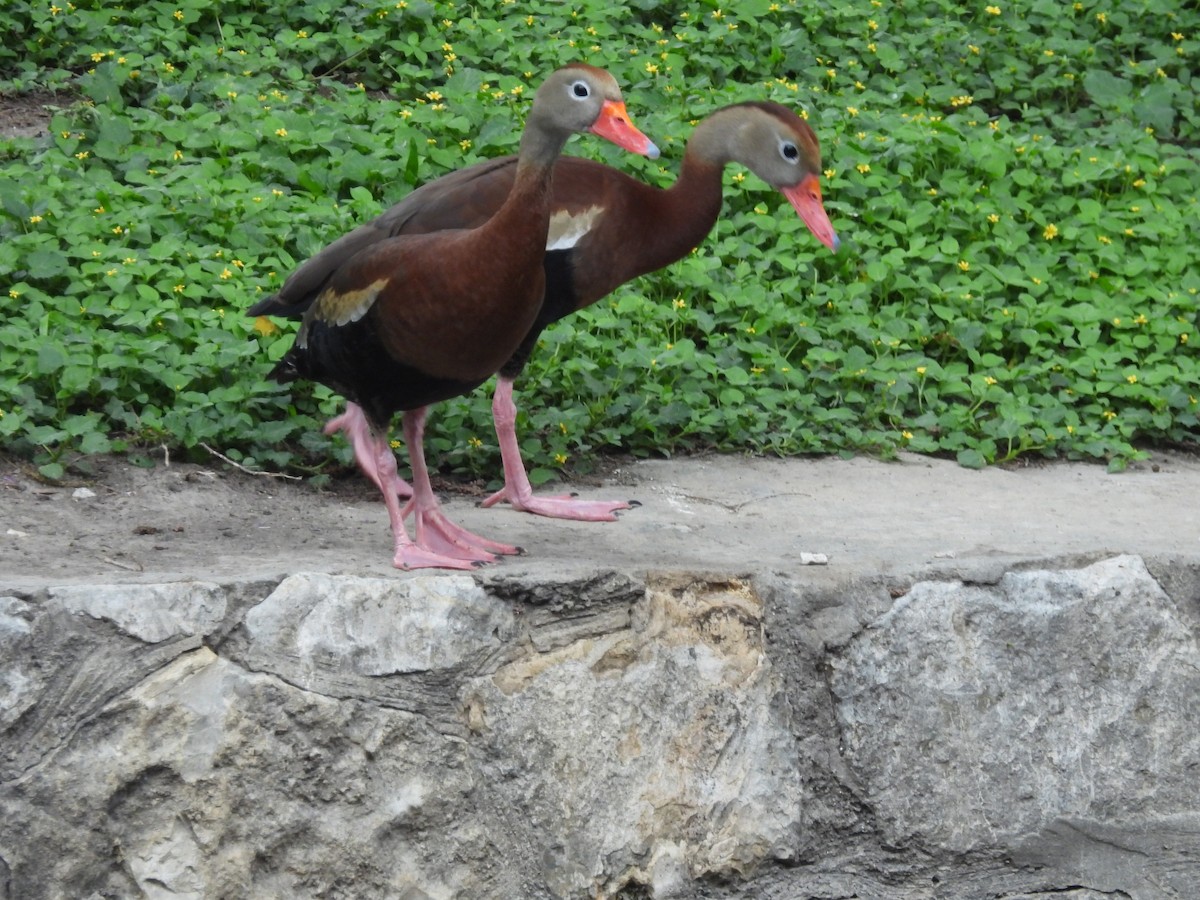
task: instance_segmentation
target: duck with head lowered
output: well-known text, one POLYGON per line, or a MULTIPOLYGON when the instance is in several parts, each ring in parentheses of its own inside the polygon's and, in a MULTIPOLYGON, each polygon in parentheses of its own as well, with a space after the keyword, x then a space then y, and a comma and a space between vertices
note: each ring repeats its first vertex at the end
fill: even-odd
POLYGON ((336 242, 300 268, 287 284, 302 276, 312 287, 294 343, 271 373, 276 380, 310 379, 331 387, 349 400, 347 423, 358 464, 384 495, 394 536, 394 564, 401 568, 435 567, 466 568, 519 549, 477 536, 447 519, 433 493, 423 455, 423 431, 427 405, 470 391, 495 373, 514 353, 534 325, 542 308, 545 284, 543 263, 550 221, 553 166, 571 133, 594 132, 633 152, 657 157, 657 147, 630 123, 619 88, 609 73, 583 63, 557 69, 535 93, 505 196, 485 217, 428 233, 386 235, 351 249, 336 242), (412 499, 402 511, 395 487, 400 481, 388 436, 391 418, 403 410, 403 429, 413 472, 412 499), (415 539, 408 536, 403 520, 410 513, 415 517, 415 539), (318 262, 319 278, 314 281, 304 271, 318 262))

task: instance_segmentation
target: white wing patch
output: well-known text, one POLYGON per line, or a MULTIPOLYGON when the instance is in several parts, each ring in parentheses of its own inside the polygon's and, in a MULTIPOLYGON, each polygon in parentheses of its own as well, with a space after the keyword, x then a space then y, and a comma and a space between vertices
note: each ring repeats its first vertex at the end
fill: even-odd
POLYGON ((563 210, 552 214, 549 226, 546 251, 565 250, 573 247, 594 228, 604 213, 603 207, 593 205, 573 214, 563 210))

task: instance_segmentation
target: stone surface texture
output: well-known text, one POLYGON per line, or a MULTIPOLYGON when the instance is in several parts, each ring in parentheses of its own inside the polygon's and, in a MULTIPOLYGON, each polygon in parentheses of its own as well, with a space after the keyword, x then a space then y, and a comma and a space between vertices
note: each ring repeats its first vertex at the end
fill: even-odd
POLYGON ((1098 554, 1093 558, 980 566, 972 577, 810 579, 803 570, 752 577, 600 570, 559 580, 493 571, 472 575, 420 574, 382 578, 299 573, 280 580, 48 586, 0 595, 0 897, 5 898, 573 898, 1191 898, 1200 896, 1200 565, 1185 559, 1098 554))

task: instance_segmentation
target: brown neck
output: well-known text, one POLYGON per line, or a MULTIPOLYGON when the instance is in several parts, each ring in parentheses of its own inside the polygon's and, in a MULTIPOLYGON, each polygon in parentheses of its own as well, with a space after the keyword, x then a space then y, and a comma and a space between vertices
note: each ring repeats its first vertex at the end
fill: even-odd
POLYGON ((481 229, 491 237, 503 238, 510 243, 515 235, 524 238, 527 245, 512 255, 519 266, 529 265, 528 260, 540 260, 544 253, 546 232, 549 224, 552 177, 554 164, 565 145, 568 135, 545 129, 531 119, 522 135, 513 185, 503 204, 481 229))
POLYGON ((639 274, 657 270, 684 257, 704 240, 718 219, 722 204, 722 177, 723 163, 714 163, 693 153, 689 144, 678 179, 668 189, 655 191, 647 200, 646 228, 634 250, 633 262, 639 274))

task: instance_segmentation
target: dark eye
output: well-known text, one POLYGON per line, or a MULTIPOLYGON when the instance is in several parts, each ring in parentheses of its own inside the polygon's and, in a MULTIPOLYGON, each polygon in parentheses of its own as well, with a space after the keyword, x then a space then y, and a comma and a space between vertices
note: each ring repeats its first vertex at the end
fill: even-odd
POLYGON ((590 90, 587 84, 581 81, 578 81, 572 84, 572 92, 576 98, 587 98, 590 94, 590 90))
POLYGON ((785 159, 792 161, 798 160, 799 152, 795 144, 789 142, 781 143, 781 152, 785 159))

